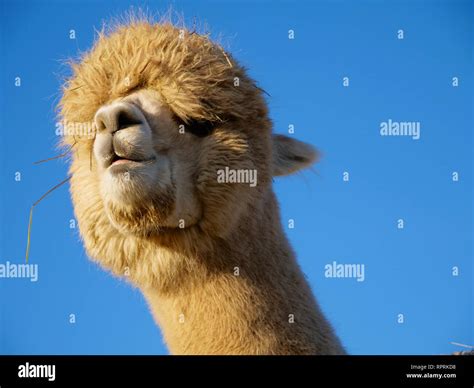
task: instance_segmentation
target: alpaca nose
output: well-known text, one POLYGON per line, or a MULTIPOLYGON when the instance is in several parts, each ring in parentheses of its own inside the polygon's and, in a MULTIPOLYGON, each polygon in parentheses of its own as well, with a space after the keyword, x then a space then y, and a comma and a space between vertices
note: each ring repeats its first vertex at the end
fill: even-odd
POLYGON ((113 135, 118 131, 124 129, 138 125, 144 124, 145 119, 140 110, 131 104, 123 102, 118 102, 100 108, 95 115, 95 122, 98 132, 107 132, 113 135))

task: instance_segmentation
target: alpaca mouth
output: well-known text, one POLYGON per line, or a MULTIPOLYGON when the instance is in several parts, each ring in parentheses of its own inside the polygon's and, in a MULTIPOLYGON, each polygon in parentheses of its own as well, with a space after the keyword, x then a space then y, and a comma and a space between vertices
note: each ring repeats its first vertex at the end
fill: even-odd
POLYGON ((115 153, 112 154, 107 163, 109 168, 111 168, 117 166, 128 166, 136 164, 144 164, 153 162, 155 159, 155 157, 147 158, 140 158, 132 156, 129 157, 121 156, 115 153))

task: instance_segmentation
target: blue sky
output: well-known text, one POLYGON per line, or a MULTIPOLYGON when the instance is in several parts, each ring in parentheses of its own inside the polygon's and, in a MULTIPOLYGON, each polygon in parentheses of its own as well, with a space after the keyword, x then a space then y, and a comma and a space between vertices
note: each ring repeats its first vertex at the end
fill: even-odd
MULTIPOLYGON (((171 5, 192 24, 193 18, 207 23, 213 32, 269 94, 268 101, 276 132, 286 133, 290 123, 296 127, 294 136, 318 147, 325 155, 314 171, 276 180, 275 188, 281 204, 283 224, 323 309, 351 354, 440 354, 460 350, 449 341, 474 345, 473 320, 472 137, 473 123, 473 2, 454 1, 406 1, 269 2, 229 1, 176 2, 0 1, 0 83, 0 171, 0 263, 24 263, 28 215, 31 204, 67 175, 67 162, 59 161, 33 166, 34 161, 55 155, 55 105, 58 101, 61 78, 69 73, 61 61, 89 48, 102 21, 123 13, 132 5, 146 7, 152 12, 163 12, 171 5), (365 265, 365 280, 327 278, 323 267, 331 262, 365 265), (380 136, 380 122, 420 122, 421 134, 419 141, 405 136, 380 136), (288 219, 295 219, 295 229, 287 229, 288 219), (69 30, 75 29, 76 40, 69 39, 69 30), (404 229, 397 229, 398 219, 404 219, 404 229), (459 181, 453 181, 452 172, 459 172, 459 181), (349 87, 343 86, 343 77, 349 77, 349 87), (15 86, 15 77, 21 77, 21 86, 15 86), (343 181, 343 172, 349 172, 349 181, 343 181), (398 323, 398 314, 404 314, 404 323, 398 323), (21 172, 21 181, 14 180, 16 172, 21 172), (453 276, 453 267, 459 268, 459 276, 453 276), (296 39, 287 39, 290 28, 296 39), (458 86, 453 86, 453 77, 458 77, 458 86), (398 39, 398 31, 403 30, 403 39, 398 39)), ((167 354, 166 349, 140 292, 106 273, 88 260, 79 239, 78 230, 69 228, 74 215, 66 186, 43 201, 35 210, 29 263, 39 264, 39 281, 0 278, 0 354, 167 354), (70 313, 75 315, 76 323, 70 323, 70 313)))

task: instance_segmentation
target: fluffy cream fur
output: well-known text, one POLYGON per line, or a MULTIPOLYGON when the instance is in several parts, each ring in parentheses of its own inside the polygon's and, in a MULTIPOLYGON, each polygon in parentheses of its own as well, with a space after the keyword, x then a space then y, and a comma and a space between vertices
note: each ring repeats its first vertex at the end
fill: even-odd
POLYGON ((72 78, 65 84, 60 107, 61 117, 69 122, 80 123, 95 122, 96 129, 94 138, 76 133, 65 138, 66 143, 73 145, 71 193, 84 244, 90 257, 118 276, 125 276, 144 293, 171 352, 177 354, 340 354, 344 351, 318 306, 298 265, 281 226, 278 205, 272 189, 272 177, 292 173, 312 164, 316 158, 316 152, 311 146, 287 137, 273 135, 266 104, 261 91, 232 56, 205 36, 181 30, 168 23, 155 24, 145 21, 133 21, 99 37, 93 48, 74 65, 72 78), (258 173, 258 186, 217 182, 217 170, 227 168, 243 170, 255 169, 258 173), (132 155, 141 155, 139 162, 127 162, 117 167, 109 164, 107 153, 113 143, 130 160, 132 155), (121 114, 131 114, 136 122, 116 132, 112 129, 121 114), (213 128, 205 137, 193 134, 194 126, 204 124, 213 128))

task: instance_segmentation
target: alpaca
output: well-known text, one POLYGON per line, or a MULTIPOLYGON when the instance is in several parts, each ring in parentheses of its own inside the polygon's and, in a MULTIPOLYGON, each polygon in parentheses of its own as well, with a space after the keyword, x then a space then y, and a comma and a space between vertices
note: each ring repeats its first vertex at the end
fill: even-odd
POLYGON ((62 142, 72 147, 70 191, 84 246, 89 256, 117 276, 124 277, 141 290, 172 354, 253 354, 257 355, 344 354, 344 350, 318 305, 298 265, 281 225, 278 205, 272 187, 272 177, 291 174, 311 165, 317 158, 317 152, 312 146, 286 136, 273 134, 266 103, 261 90, 232 56, 206 36, 178 28, 169 22, 152 23, 146 20, 132 20, 106 33, 101 32, 93 48, 72 66, 72 75, 64 86, 58 112, 62 120, 73 125, 74 131, 68 131, 62 142), (257 184, 217 179, 221 171, 255 173, 257 184), (91 127, 86 123, 93 123, 93 132, 76 130, 91 127))

